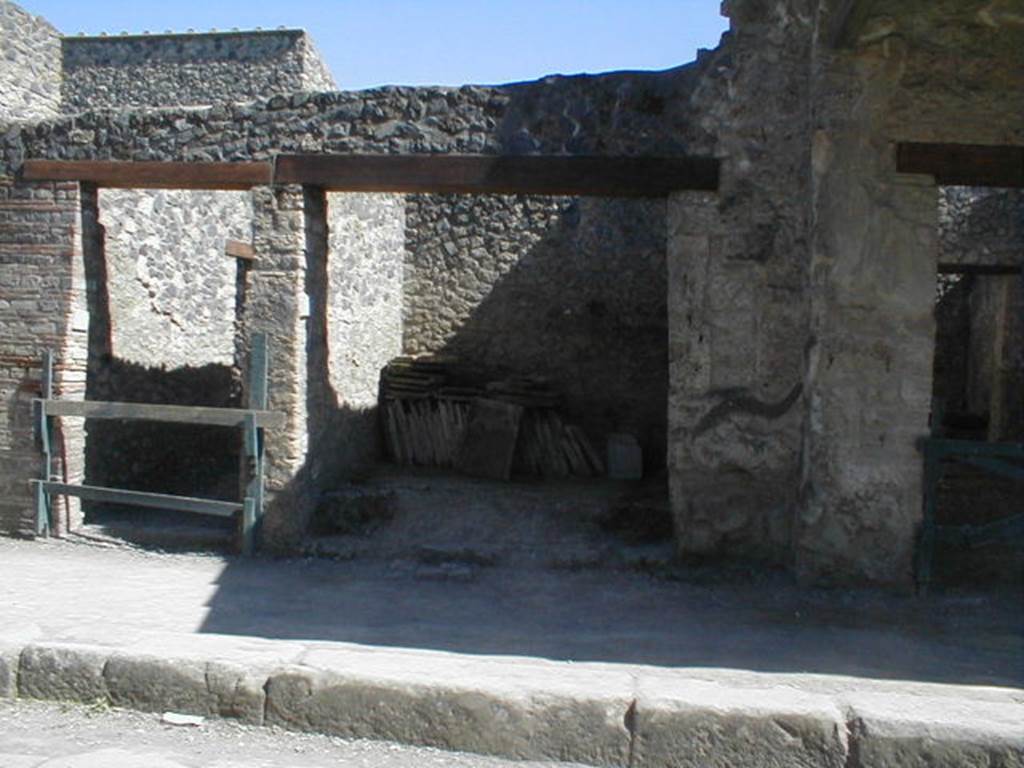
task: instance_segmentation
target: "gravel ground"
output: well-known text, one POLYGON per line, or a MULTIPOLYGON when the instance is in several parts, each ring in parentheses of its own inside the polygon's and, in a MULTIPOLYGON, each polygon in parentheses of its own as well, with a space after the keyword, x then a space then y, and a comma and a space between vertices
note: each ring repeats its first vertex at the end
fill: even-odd
POLYGON ((347 768, 529 768, 565 766, 569 764, 513 762, 480 756, 364 740, 350 741, 321 735, 295 733, 267 727, 253 727, 222 720, 207 720, 200 726, 174 726, 161 723, 161 716, 98 706, 80 706, 21 700, 0 702, 0 768, 186 768, 262 768, 320 768, 343 766, 347 768))

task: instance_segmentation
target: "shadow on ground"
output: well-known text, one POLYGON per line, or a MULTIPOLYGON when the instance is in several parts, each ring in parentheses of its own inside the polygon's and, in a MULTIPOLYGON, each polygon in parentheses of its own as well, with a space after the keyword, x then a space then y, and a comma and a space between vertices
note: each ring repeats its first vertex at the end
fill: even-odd
MULTIPOLYGON (((403 487, 417 499, 420 529, 403 525, 401 503, 392 523, 365 539, 367 550, 387 554, 373 559, 353 548, 344 562, 319 558, 276 560, 231 560, 220 576, 201 632, 428 649, 473 654, 524 655, 563 660, 652 664, 673 667, 712 667, 783 673, 808 673, 952 683, 1024 686, 1024 626, 1019 590, 1011 586, 982 592, 967 588, 921 598, 866 591, 799 589, 785 573, 738 566, 669 566, 650 549, 617 547, 634 555, 616 560, 586 533, 586 508, 601 491, 566 487, 562 500, 579 499, 543 516, 528 485, 510 496, 509 485, 494 484, 493 498, 487 496, 488 484, 408 476, 386 478, 388 488, 403 487), (474 537, 474 529, 495 531, 496 519, 520 511, 507 525, 521 534, 513 548, 490 549, 474 537), (416 548, 393 531, 413 531, 424 546, 416 548), (565 550, 560 560, 532 554, 565 550)), ((553 504, 551 488, 535 498, 553 504)))

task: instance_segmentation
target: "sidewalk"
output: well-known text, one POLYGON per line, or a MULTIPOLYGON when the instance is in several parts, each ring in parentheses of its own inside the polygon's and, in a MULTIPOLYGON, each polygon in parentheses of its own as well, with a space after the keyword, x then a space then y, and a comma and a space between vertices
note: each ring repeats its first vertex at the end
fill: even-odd
POLYGON ((87 701, 106 699, 119 706, 237 717, 244 721, 527 759, 554 759, 609 766, 884 765, 956 765, 1024 759, 1024 622, 1017 594, 902 598, 869 593, 800 591, 778 576, 759 583, 706 584, 656 580, 638 573, 532 570, 387 562, 274 561, 154 554, 57 542, 0 541, 0 695, 87 701))

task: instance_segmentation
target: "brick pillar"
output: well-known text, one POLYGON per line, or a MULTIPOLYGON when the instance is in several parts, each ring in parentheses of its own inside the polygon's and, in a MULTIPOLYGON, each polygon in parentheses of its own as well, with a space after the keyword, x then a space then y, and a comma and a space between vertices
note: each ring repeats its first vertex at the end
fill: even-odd
MULTIPOLYGON (((22 183, 0 176, 0 334, 0 534, 30 534, 34 526, 35 511, 28 480, 41 476, 41 455, 34 438, 31 400, 40 394, 40 360, 44 349, 55 353, 55 387, 58 397, 81 399, 84 395, 88 327, 81 247, 81 217, 79 189, 77 183, 22 183)), ((81 481, 83 466, 83 432, 81 423, 67 419, 61 426, 53 470, 73 483, 81 481)), ((78 504, 57 502, 53 531, 59 534, 81 522, 78 504)))
POLYGON ((306 465, 308 449, 306 359, 307 313, 304 202, 301 186, 253 189, 253 238, 256 260, 249 272, 241 326, 243 377, 247 377, 248 353, 253 333, 262 332, 267 335, 269 350, 269 408, 286 414, 286 425, 281 429, 268 432, 266 443, 266 480, 267 501, 261 534, 261 545, 264 549, 282 551, 297 545, 306 528, 311 513, 312 495, 306 465))

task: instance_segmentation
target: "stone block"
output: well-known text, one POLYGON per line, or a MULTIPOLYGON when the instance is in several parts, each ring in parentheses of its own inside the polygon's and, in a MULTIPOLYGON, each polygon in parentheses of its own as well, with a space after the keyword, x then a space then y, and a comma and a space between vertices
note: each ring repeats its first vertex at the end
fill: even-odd
POLYGON ((235 665, 153 657, 114 655, 107 664, 104 675, 111 702, 116 705, 147 711, 163 711, 168 710, 190 714, 236 718, 254 724, 261 724, 264 697, 262 685, 264 679, 235 665))
POLYGON ((850 709, 859 767, 868 768, 969 768, 985 766, 1024 766, 1024 704, 1000 700, 982 701, 967 697, 927 697, 910 695, 861 693, 854 695, 847 703, 850 709))
POLYGON ((206 666, 206 681, 208 691, 216 705, 216 714, 222 717, 237 719, 250 724, 263 725, 266 676, 258 671, 237 665, 218 662, 209 662, 206 666))
POLYGON ((19 695, 30 698, 88 702, 108 699, 107 690, 103 675, 107 654, 103 650, 87 646, 61 645, 30 645, 23 650, 20 657, 17 682, 19 695))
POLYGON ((848 748, 844 718, 836 706, 823 697, 814 697, 776 689, 748 691, 717 689, 715 685, 690 681, 688 688, 698 687, 698 691, 688 690, 685 696, 647 697, 643 695, 637 700, 636 739, 633 765, 637 768, 668 766, 676 768, 838 768, 847 765, 848 748))
POLYGON ((519 759, 572 761, 598 766, 618 766, 627 763, 629 736, 621 719, 630 702, 616 699, 598 699, 548 695, 503 695, 485 690, 354 677, 293 668, 271 676, 267 685, 266 724, 301 730, 322 732, 349 738, 369 738, 519 759))
POLYGON ((19 647, 0 645, 0 698, 15 698, 17 694, 17 674, 20 651, 19 647))

